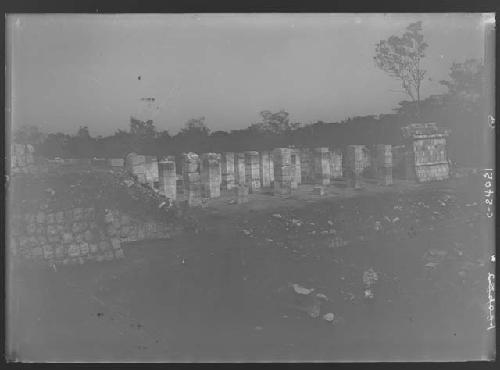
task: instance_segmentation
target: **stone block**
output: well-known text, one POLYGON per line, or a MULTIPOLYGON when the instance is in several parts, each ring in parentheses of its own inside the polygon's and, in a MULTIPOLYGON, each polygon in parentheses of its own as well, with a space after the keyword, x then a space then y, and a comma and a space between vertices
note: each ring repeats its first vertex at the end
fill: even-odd
POLYGON ((243 153, 235 153, 235 171, 234 169, 235 176, 235 180, 236 184, 243 185, 247 184, 246 183, 246 175, 245 171, 246 169, 245 158, 245 154, 243 153))
POLYGON ((82 242, 80 245, 80 252, 81 256, 85 256, 89 254, 90 251, 89 244, 85 242, 82 242))
POLYGON ((64 258, 66 254, 65 252, 66 250, 64 246, 60 244, 57 244, 55 247, 55 258, 60 259, 64 258))
POLYGON ((343 177, 343 158, 342 151, 338 149, 330 151, 330 171, 331 179, 339 179, 343 177))
POLYGON ((318 195, 323 196, 324 194, 324 187, 320 186, 315 186, 313 189, 313 193, 314 195, 318 195))
POLYGON ((51 245, 45 244, 47 245, 43 245, 42 250, 43 248, 43 255, 44 259, 51 259, 54 257, 54 253, 53 248, 51 245))
POLYGON ((97 244, 93 243, 90 243, 89 246, 90 253, 95 254, 99 252, 99 248, 97 244))
POLYGON ((44 212, 40 211, 39 211, 36 216, 36 221, 39 225, 40 224, 45 222, 46 214, 44 212))
POLYGON ((260 166, 259 153, 255 151, 248 151, 244 153, 245 155, 245 184, 249 187, 249 191, 252 193, 258 191, 260 188, 260 166))
POLYGON ((114 260, 114 254, 113 250, 109 250, 104 253, 104 259, 105 261, 109 261, 114 260))
POLYGON ((270 152, 266 151, 260 153, 260 169, 259 167, 260 174, 261 186, 264 187, 270 187, 271 185, 271 156, 270 152))
POLYGON ((158 164, 159 172, 159 179, 160 193, 171 200, 175 200, 177 196, 177 188, 176 184, 177 180, 176 166, 174 161, 169 162, 161 162, 158 164))
POLYGON ((80 255, 80 246, 77 244, 70 244, 68 249, 67 252, 68 256, 71 257, 79 257, 80 255))
POLYGON ((292 188, 297 188, 302 182, 301 169, 300 152, 298 149, 294 149, 292 150, 291 151, 291 165, 290 172, 291 176, 292 188))
POLYGON ((54 224, 55 222, 55 214, 53 213, 48 213, 46 219, 47 224, 54 224))
POLYGON ((220 160, 220 156, 215 153, 205 153, 201 155, 201 172, 202 192, 202 196, 208 198, 215 198, 220 196, 221 175, 220 160))
POLYGON ((234 167, 235 157, 234 153, 230 152, 222 153, 221 160, 221 188, 224 190, 232 190, 235 186, 235 182, 234 167))
POLYGON ((76 221, 81 221, 83 217, 83 209, 81 208, 75 208, 73 211, 73 219, 76 221))
POLYGON ((331 178, 330 169, 330 156, 328 148, 321 147, 319 148, 315 148, 313 152, 314 158, 314 175, 316 184, 326 185, 330 184, 330 176, 331 178))

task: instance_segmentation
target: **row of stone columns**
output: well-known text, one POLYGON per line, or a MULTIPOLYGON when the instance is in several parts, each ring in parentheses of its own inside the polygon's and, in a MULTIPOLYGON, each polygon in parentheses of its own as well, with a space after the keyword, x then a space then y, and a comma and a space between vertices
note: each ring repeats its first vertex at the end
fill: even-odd
MULTIPOLYGON (((366 147, 362 145, 349 145, 344 153, 338 150, 331 151, 325 147, 311 149, 303 149, 277 148, 270 152, 262 152, 250 151, 242 153, 205 153, 199 156, 195 153, 187 153, 183 155, 182 168, 184 189, 189 205, 195 205, 200 203, 202 197, 211 198, 219 197, 221 190, 231 190, 238 187, 237 192, 246 197, 248 193, 256 192, 262 187, 272 187, 273 193, 283 195, 289 194, 303 182, 314 183, 320 185, 328 185, 333 180, 347 176, 354 188, 360 188, 360 178, 364 169, 368 166, 372 166, 376 176, 384 186, 392 184, 392 154, 391 145, 376 145, 371 155, 367 151, 366 147), (246 191, 238 188, 247 187, 246 191), (343 173, 346 168, 348 173, 343 173)), ((176 173, 175 158, 170 157, 158 164, 160 192, 170 199, 176 199, 176 173)))

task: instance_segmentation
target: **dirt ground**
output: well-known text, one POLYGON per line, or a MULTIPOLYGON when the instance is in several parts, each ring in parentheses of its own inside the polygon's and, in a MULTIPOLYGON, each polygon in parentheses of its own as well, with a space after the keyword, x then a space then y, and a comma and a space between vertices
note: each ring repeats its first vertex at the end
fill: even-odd
POLYGON ((369 183, 360 192, 340 186, 329 186, 327 196, 310 196, 310 188, 304 186, 290 198, 251 193, 249 203, 241 205, 231 204, 231 195, 210 201, 205 209, 191 211, 198 224, 191 233, 170 240, 128 245, 125 249, 126 260, 53 268, 19 264, 8 264, 8 334, 12 341, 10 358, 25 361, 172 361, 176 362, 275 361, 432 361, 493 359, 494 330, 488 330, 488 272, 494 272, 494 265, 490 260, 493 249, 493 219, 488 219, 483 201, 483 178, 479 174, 434 184, 413 185, 401 181, 386 189, 369 183), (369 287, 363 278, 368 270, 376 274, 369 287), (297 293, 294 285, 313 290, 308 294, 297 293), (334 313, 333 323, 322 318, 327 313, 334 313))

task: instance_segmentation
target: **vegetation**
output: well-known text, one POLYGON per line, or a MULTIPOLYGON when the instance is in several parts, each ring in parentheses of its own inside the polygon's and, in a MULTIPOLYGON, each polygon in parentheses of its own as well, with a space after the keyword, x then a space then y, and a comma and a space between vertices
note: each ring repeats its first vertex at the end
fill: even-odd
POLYGON ((393 35, 386 40, 381 40, 376 46, 376 53, 374 60, 377 66, 391 76, 401 81, 403 91, 415 104, 416 109, 415 113, 418 118, 420 115, 420 86, 427 72, 421 66, 421 61, 425 56, 425 50, 429 44, 424 42, 424 37, 422 33, 422 22, 411 23, 406 29, 406 31, 401 37, 393 35))
POLYGON ((107 137, 92 137, 87 126, 82 126, 75 135, 59 133, 43 134, 35 127, 21 127, 13 136, 16 142, 34 144, 38 154, 47 157, 90 158, 95 157, 120 158, 133 151, 144 154, 162 156, 190 151, 199 152, 238 152, 248 150, 265 150, 285 146, 342 146, 346 144, 370 144, 381 143, 397 145, 401 143, 401 127, 413 122, 435 122, 450 129, 452 133, 449 141, 451 157, 460 164, 475 165, 481 163, 481 151, 465 151, 458 148, 481 146, 482 132, 479 123, 482 119, 482 62, 473 59, 451 65, 448 79, 440 82, 448 90, 444 93, 421 99, 420 87, 426 72, 419 65, 427 45, 423 39, 421 21, 409 25, 402 37, 394 36, 377 44, 375 62, 380 68, 401 81, 404 91, 411 100, 402 102, 389 114, 350 117, 338 123, 327 123, 320 121, 309 124, 291 123, 288 111, 272 112, 268 110, 260 112, 261 122, 252 123, 245 129, 211 132, 205 121, 205 117, 193 118, 173 137, 168 131, 158 131, 153 121, 144 122, 133 117, 130 118, 129 130, 119 130, 107 137))

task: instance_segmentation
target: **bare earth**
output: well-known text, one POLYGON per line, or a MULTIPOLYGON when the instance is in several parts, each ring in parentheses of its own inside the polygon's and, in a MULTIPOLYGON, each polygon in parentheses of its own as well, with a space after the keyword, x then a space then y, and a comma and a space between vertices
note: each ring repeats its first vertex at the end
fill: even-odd
POLYGON ((230 204, 233 197, 229 195, 210 201, 204 209, 190 211, 198 221, 191 234, 169 240, 125 246, 126 260, 51 269, 20 264, 9 265, 12 289, 8 292, 14 349, 9 358, 27 361, 219 361, 309 361, 474 360, 492 358, 484 349, 490 347, 494 330, 488 331, 488 271, 495 271, 490 259, 493 249, 493 219, 488 219, 483 201, 483 178, 477 175, 423 186, 398 181, 392 188, 368 184, 360 191, 331 185, 324 197, 311 195, 312 186, 303 186, 291 197, 274 197, 266 194, 250 195, 250 202, 242 205, 230 204), (371 267, 378 275, 371 289, 374 297, 366 299, 363 275, 371 267), (314 290, 308 297, 295 293, 291 283, 314 290), (327 313, 335 313, 331 323, 321 317, 327 313), (320 309, 319 317, 310 317, 315 307, 320 309), (317 293, 323 294, 327 299, 311 299, 317 293))

